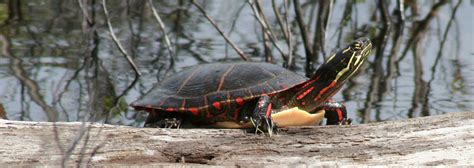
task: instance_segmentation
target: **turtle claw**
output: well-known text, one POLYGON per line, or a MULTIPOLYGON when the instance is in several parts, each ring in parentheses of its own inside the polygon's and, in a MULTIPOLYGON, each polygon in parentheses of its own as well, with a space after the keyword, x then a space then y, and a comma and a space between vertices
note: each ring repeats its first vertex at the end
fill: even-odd
POLYGON ((343 120, 339 122, 339 125, 352 125, 352 119, 350 118, 345 118, 347 119, 343 119, 343 120))
POLYGON ((274 133, 277 133, 277 128, 276 124, 272 121, 271 114, 272 107, 270 99, 270 97, 266 95, 263 95, 259 100, 255 109, 253 115, 250 119, 255 129, 256 134, 260 132, 263 133, 267 132, 271 137, 274 133))
POLYGON ((157 123, 154 123, 152 127, 161 128, 174 128, 179 129, 181 125, 182 121, 181 119, 175 118, 165 118, 161 120, 156 122, 157 123))
POLYGON ((277 133, 278 132, 278 128, 276 124, 272 121, 271 116, 269 117, 259 117, 251 118, 250 122, 251 121, 255 129, 255 134, 261 133, 263 134, 268 133, 268 134, 270 137, 277 133))

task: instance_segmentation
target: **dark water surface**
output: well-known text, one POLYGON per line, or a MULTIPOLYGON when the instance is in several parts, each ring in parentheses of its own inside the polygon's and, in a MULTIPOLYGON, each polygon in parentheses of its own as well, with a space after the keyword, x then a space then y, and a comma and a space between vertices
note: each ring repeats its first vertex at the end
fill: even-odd
MULTIPOLYGON (((113 124, 142 126, 145 113, 137 113, 127 105, 142 95, 161 79, 185 67, 208 62, 241 60, 237 53, 230 47, 190 1, 154 1, 154 5, 164 23, 166 32, 170 40, 174 61, 172 66, 164 37, 147 1, 108 1, 107 6, 113 30, 125 50, 133 59, 142 75, 132 86, 136 74, 111 38, 100 0, 95 4, 85 3, 81 5, 76 1, 7 1, 0 1, 0 102, 10 120, 57 121, 95 121, 113 124)), ((386 13, 392 24, 384 24, 383 6, 375 1, 338 1, 332 5, 322 48, 318 53, 315 66, 323 61, 325 57, 357 36, 369 36, 376 47, 361 73, 352 79, 333 99, 343 102, 348 106, 349 116, 359 123, 363 123, 435 115, 451 112, 474 111, 474 5, 472 1, 420 1, 404 4, 404 23, 398 22, 397 1, 386 1, 386 13)), ((255 18, 247 1, 198 1, 237 45, 254 61, 264 61, 269 59, 282 66, 282 56, 274 46, 270 52, 265 50, 263 41, 262 28, 255 18), (273 57, 266 57, 266 53, 271 53, 273 57)), ((292 33, 292 49, 295 60, 292 70, 302 75, 306 74, 306 56, 291 0, 288 16, 292 33)), ((271 1, 263 1, 262 5, 266 18, 277 35, 277 43, 286 54, 288 47, 274 13, 271 1)), ((315 34, 320 7, 318 3, 301 1, 305 21, 311 35, 315 34)), ((284 13, 283 1, 276 1, 277 8, 284 13)))

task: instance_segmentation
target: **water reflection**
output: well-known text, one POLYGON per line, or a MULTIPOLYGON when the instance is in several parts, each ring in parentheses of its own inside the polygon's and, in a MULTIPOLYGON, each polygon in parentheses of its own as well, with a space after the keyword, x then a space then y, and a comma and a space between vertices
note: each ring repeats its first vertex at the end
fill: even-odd
MULTIPOLYGON (((12 0, 0 4, 0 10, 5 14, 0 16, 0 38, 1 42, 0 63, 0 115, 5 110, 7 119, 45 121, 95 121, 114 124, 141 126, 144 114, 129 109, 128 103, 143 95, 155 84, 168 75, 185 67, 203 63, 221 61, 237 61, 241 59, 191 1, 153 1, 153 6, 161 19, 170 42, 169 47, 148 1, 109 1, 107 5, 111 25, 118 41, 111 38, 101 2, 91 1, 53 1, 31 2, 12 0), (116 42, 120 43, 143 75, 138 79, 130 65, 116 46, 116 42)), ((269 61, 286 67, 306 76, 311 75, 318 64, 339 47, 358 36, 369 36, 376 45, 370 62, 358 76, 350 80, 345 88, 333 98, 346 103, 352 118, 361 123, 434 115, 449 112, 473 110, 474 98, 474 67, 472 42, 474 25, 469 19, 473 17, 473 5, 462 1, 366 1, 265 1, 249 3, 235 0, 224 2, 207 0, 197 1, 230 39, 253 61, 269 61), (272 33, 264 33, 268 28, 272 33)))

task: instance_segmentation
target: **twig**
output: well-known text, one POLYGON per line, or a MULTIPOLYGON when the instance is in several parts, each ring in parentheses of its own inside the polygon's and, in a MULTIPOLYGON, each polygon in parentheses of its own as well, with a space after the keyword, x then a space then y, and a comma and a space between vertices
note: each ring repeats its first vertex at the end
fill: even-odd
MULTIPOLYGON (((433 65, 431 68, 432 73, 431 74, 430 80, 427 83, 427 90, 431 90, 431 85, 435 78, 436 70, 436 68, 440 61, 443 54, 443 50, 444 46, 445 43, 448 38, 449 31, 452 24, 455 18, 456 13, 463 0, 459 0, 455 6, 451 14, 451 16, 448 22, 444 32, 443 36, 441 40, 439 49, 437 55, 437 56, 433 65)), ((429 101, 428 97, 429 97, 430 92, 425 92, 424 98, 423 101, 423 106, 422 108, 428 109, 429 101)))
MULTIPOLYGON (((83 121, 80 126, 79 130, 74 139, 68 148, 63 152, 65 152, 63 157, 61 161, 61 163, 62 167, 66 167, 67 162, 70 158, 77 146, 88 130, 86 126, 86 121, 83 121)), ((56 128, 57 130, 56 126, 55 124, 55 130, 56 128)), ((59 138, 58 139, 59 141, 59 138)))
POLYGON ((313 66, 314 62, 313 49, 311 43, 309 39, 310 36, 307 29, 303 19, 302 9, 301 8, 299 0, 294 0, 294 8, 296 16, 296 20, 300 29, 301 34, 303 41, 304 46, 306 55, 306 65, 305 70, 308 77, 314 70, 313 66))
POLYGON ((148 0, 149 5, 155 18, 159 25, 159 27, 162 32, 165 39, 166 46, 170 56, 170 67, 174 66, 174 55, 172 49, 170 40, 167 34, 166 33, 164 23, 163 24, 162 20, 158 14, 155 7, 154 8, 153 2, 152 0, 148 0))
POLYGON ((291 35, 290 28, 288 20, 289 20, 288 16, 288 7, 287 0, 284 0, 285 18, 285 20, 283 20, 283 19, 279 10, 279 9, 276 4, 275 0, 272 0, 272 7, 278 22, 283 32, 284 37, 287 45, 288 51, 288 58, 286 63, 288 68, 292 66, 293 62, 293 57, 291 39, 291 35))
POLYGON ((123 97, 135 86, 138 81, 138 79, 140 78, 136 77, 134 79, 121 94, 116 97, 113 98, 113 107, 112 107, 108 110, 107 115, 105 121, 106 122, 108 122, 111 115, 114 109, 120 109, 120 104, 123 97))
POLYGON ((289 7, 288 9, 289 2, 288 0, 284 0, 285 15, 285 19, 286 29, 288 32, 288 39, 287 43, 288 47, 288 67, 292 67, 293 65, 293 52, 292 39, 292 35, 289 20, 289 7))
POLYGON ((247 56, 238 48, 236 44, 231 41, 227 36, 219 27, 216 22, 212 19, 202 7, 202 6, 198 4, 195 0, 192 0, 192 2, 203 14, 208 20, 218 31, 223 37, 226 41, 226 42, 230 44, 239 55, 244 61, 248 61, 249 60, 247 56))
POLYGON ((402 0, 397 0, 397 6, 396 10, 398 11, 399 15, 398 14, 399 21, 405 22, 403 21, 405 21, 404 6, 404 1, 402 0))
POLYGON ((87 23, 90 24, 93 22, 92 18, 90 17, 88 13, 86 8, 84 6, 82 2, 82 0, 78 0, 79 7, 80 7, 83 14, 86 19, 87 23))
MULTIPOLYGON (((277 19, 278 23, 280 26, 282 30, 286 41, 288 42, 289 40, 289 36, 290 32, 289 31, 284 25, 283 20, 277 6, 276 5, 275 0, 272 0, 272 7, 275 15, 277 19)), ((284 5, 286 5, 286 0, 284 1, 284 5)))
POLYGON ((311 46, 311 41, 310 43, 309 36, 310 36, 307 29, 303 19, 302 9, 301 8, 299 0, 294 0, 294 8, 296 16, 296 20, 300 29, 302 36, 306 54, 307 56, 308 57, 314 54, 311 46))
MULTIPOLYGON (((231 24, 229 32, 226 34, 229 36, 232 34, 235 28, 235 26, 237 22, 238 18, 246 5, 245 1, 237 10, 237 12, 234 19, 232 19, 232 24, 231 24)), ((225 48, 225 56, 227 59, 228 55, 228 43, 226 43, 225 48)))
POLYGON ((258 0, 254 1, 256 3, 252 3, 251 0, 247 1, 250 5, 254 14, 254 15, 259 23, 260 23, 264 31, 264 33, 268 35, 270 40, 280 53, 282 57, 286 62, 288 58, 285 55, 280 46, 276 43, 277 41, 276 37, 275 37, 273 32, 271 28, 269 28, 268 23, 261 7, 259 6, 261 6, 258 0), (254 5, 255 4, 257 5, 254 5))
POLYGON ((139 70, 134 62, 122 46, 117 37, 116 37, 111 23, 110 20, 106 5, 106 1, 104 0, 102 0, 102 3, 103 11, 105 15, 109 31, 112 38, 115 44, 116 44, 120 51, 125 57, 129 63, 132 67, 136 74, 136 75, 141 76, 141 74, 139 70))
MULTIPOLYGON (((265 62, 273 62, 273 58, 271 46, 270 42, 269 37, 267 33, 262 33, 263 42, 264 50, 265 62)), ((262 26, 262 32, 265 32, 265 30, 262 26)))
MULTIPOLYGON (((264 49, 265 61, 268 62, 273 62, 272 46, 272 36, 269 35, 266 28, 268 28, 268 23, 264 14, 262 8, 260 8, 259 0, 253 0, 252 4, 251 1, 252 0, 248 0, 247 2, 251 7, 252 11, 256 16, 258 13, 258 17, 263 18, 264 18, 264 21, 265 25, 264 27, 261 23, 261 28, 262 32, 264 49)), ((284 53, 280 52, 281 55, 284 55, 282 54, 284 53)))
POLYGON ((383 22, 384 24, 382 29, 382 33, 380 35, 378 39, 379 47, 377 47, 376 57, 383 57, 383 52, 385 49, 388 39, 388 37, 392 29, 391 28, 392 23, 390 19, 391 17, 389 13, 387 8, 388 8, 386 3, 385 0, 380 0, 378 1, 377 2, 378 8, 383 22))
POLYGON ((394 13, 396 16, 396 21, 394 25, 395 29, 393 36, 392 46, 389 53, 386 65, 387 68, 383 85, 385 86, 385 90, 389 90, 390 87, 391 89, 391 82, 390 82, 394 75, 398 70, 398 66, 396 64, 399 48, 400 48, 404 33, 405 24, 404 9, 404 4, 403 0, 397 0, 397 6, 394 13))
POLYGON ((425 36, 425 32, 428 28, 431 21, 436 15, 440 8, 448 2, 447 0, 441 0, 434 5, 433 5, 427 15, 423 20, 419 22, 418 26, 415 27, 413 32, 409 40, 408 40, 404 50, 403 50, 402 54, 396 62, 397 65, 404 59, 408 52, 411 46, 412 46, 416 43, 418 43, 420 39, 424 36, 425 36))
POLYGON ((344 6, 344 11, 341 19, 339 22, 338 27, 337 27, 335 32, 334 33, 330 38, 332 39, 337 34, 338 37, 337 38, 336 48, 339 48, 340 46, 341 41, 342 37, 342 33, 344 28, 350 20, 352 12, 352 1, 346 1, 345 8, 344 6))
POLYGON ((333 4, 333 0, 328 0, 326 1, 321 1, 319 4, 318 16, 317 20, 316 31, 314 38, 313 49, 313 55, 314 53, 317 60, 318 58, 318 51, 322 52, 323 57, 325 57, 326 53, 325 52, 325 47, 326 31, 328 26, 328 22, 330 18, 333 4))

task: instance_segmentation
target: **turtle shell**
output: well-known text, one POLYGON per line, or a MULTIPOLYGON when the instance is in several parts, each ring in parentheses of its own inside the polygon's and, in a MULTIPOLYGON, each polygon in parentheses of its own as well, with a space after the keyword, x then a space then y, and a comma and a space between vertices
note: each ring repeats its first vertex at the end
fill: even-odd
POLYGON ((131 106, 138 110, 143 110, 148 111, 152 116, 156 113, 180 113, 192 116, 195 119, 202 119, 211 122, 237 120, 241 116, 240 111, 249 109, 253 110, 259 97, 264 94, 271 95, 283 91, 307 80, 308 79, 293 72, 276 65, 265 63, 253 63, 243 62, 241 63, 220 63, 204 64, 188 68, 167 78, 152 88, 147 94, 137 101, 133 102, 131 106))

